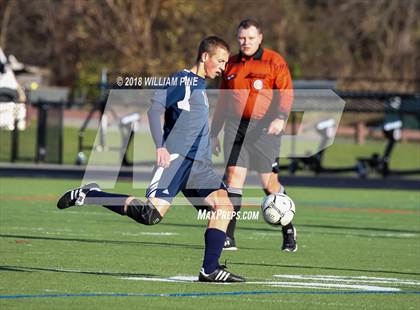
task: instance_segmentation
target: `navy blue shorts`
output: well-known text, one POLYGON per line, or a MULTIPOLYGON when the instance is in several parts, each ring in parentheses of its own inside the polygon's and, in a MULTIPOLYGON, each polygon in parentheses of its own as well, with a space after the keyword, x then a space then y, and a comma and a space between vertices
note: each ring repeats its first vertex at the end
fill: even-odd
POLYGON ((174 197, 180 192, 195 205, 200 204, 204 204, 203 200, 213 192, 220 189, 226 189, 221 177, 216 174, 212 167, 211 161, 199 161, 190 159, 178 154, 171 154, 171 162, 169 168, 156 167, 154 171, 152 180, 146 192, 146 198, 157 198, 165 200, 171 203, 174 197))

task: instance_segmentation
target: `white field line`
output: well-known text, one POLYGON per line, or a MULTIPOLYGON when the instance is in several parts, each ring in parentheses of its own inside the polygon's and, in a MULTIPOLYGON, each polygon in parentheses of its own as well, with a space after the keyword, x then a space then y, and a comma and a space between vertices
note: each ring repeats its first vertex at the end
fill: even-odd
POLYGON ((179 233, 169 232, 142 232, 138 233, 122 233, 123 236, 138 236, 142 235, 159 236, 170 236, 179 235, 179 233))
MULTIPOLYGON (((348 235, 357 236, 381 237, 391 237, 408 238, 416 238, 420 235, 416 233, 382 233, 378 232, 372 233, 363 233, 358 232, 354 233, 348 233, 348 235)), ((278 234, 277 230, 273 232, 258 232, 252 234, 254 235, 263 236, 267 236, 278 235, 278 234)))
MULTIPOLYGON (((411 238, 415 238, 419 236, 418 234, 414 233, 368 233, 366 234, 359 234, 360 235, 363 236, 368 235, 366 236, 379 237, 392 237, 411 238)), ((359 235, 357 234, 355 234, 355 235, 359 235)))
POLYGON ((175 280, 190 282, 197 281, 198 281, 198 277, 196 276, 186 276, 178 275, 180 276, 176 276, 169 278, 175 280))
MULTIPOLYGON (((321 289, 349 289, 371 291, 400 291, 399 288, 376 286, 367 285, 347 284, 328 283, 322 282, 293 282, 271 281, 251 281, 243 283, 245 284, 255 285, 256 284, 269 286, 274 287, 291 287, 321 289)), ((173 276, 175 277, 163 278, 141 277, 126 277, 120 278, 126 280, 143 281, 158 282, 173 282, 177 283, 184 282, 195 282, 199 279, 195 276, 173 276)))
POLYGON ((286 285, 290 287, 292 287, 292 285, 296 287, 308 287, 308 286, 320 288, 325 288, 352 289, 356 289, 368 291, 400 291, 400 289, 398 288, 384 287, 379 286, 359 285, 355 285, 337 284, 329 283, 307 282, 280 282, 276 283, 274 282, 271 286, 278 287, 282 287, 286 285))
MULTIPOLYGON (((326 287, 324 287, 310 286, 310 284, 306 285, 302 285, 284 284, 275 284, 273 285, 269 285, 270 287, 274 287, 291 288, 299 288, 314 289, 318 289, 329 290, 332 288, 326 287)), ((287 283, 289 283, 288 281, 287 283)))
POLYGON ((126 280, 142 281, 161 282, 194 282, 198 281, 198 277, 196 276, 175 276, 173 277, 165 278, 145 277, 126 277, 120 278, 126 280))
POLYGON ((411 280, 407 280, 392 278, 381 278, 361 276, 362 277, 352 277, 350 276, 346 277, 323 275, 274 275, 274 277, 279 278, 289 279, 310 280, 322 281, 335 282, 346 282, 369 283, 389 284, 408 285, 420 285, 420 281, 411 280))

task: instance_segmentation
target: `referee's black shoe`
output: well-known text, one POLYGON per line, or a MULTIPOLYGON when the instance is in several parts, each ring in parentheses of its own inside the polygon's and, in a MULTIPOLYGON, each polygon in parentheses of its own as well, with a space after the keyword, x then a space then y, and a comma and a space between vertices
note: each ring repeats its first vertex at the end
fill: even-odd
POLYGON ((225 270, 226 266, 219 266, 216 270, 209 274, 204 273, 204 268, 201 268, 201 270, 199 274, 198 281, 203 282, 213 282, 217 283, 236 282, 245 282, 245 278, 241 277, 242 276, 235 275, 225 270))
POLYGON ((282 250, 288 252, 296 252, 298 248, 297 243, 297 237, 296 228, 291 224, 290 224, 285 227, 282 228, 283 237, 283 241, 282 250))
POLYGON ((87 193, 91 190, 101 191, 100 187, 98 184, 94 183, 90 183, 81 187, 70 190, 64 193, 58 201, 56 206, 60 209, 63 209, 71 207, 76 205, 81 207, 84 203, 85 198, 87 193))
POLYGON ((235 239, 231 238, 227 236, 226 237, 224 244, 223 250, 237 250, 235 239))

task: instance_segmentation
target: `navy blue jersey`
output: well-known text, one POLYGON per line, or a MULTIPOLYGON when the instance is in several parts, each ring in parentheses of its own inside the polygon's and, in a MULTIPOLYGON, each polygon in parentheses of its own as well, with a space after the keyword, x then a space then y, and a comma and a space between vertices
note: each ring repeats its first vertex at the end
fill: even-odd
POLYGON ((209 131, 208 118, 209 110, 208 101, 205 88, 205 79, 187 70, 183 70, 174 74, 171 78, 172 84, 164 89, 157 90, 152 99, 152 104, 148 113, 150 126, 153 138, 157 147, 166 147, 170 154, 179 154, 185 157, 197 160, 211 160, 211 151, 209 137, 209 131), (164 113, 163 135, 161 128, 160 115, 164 113))

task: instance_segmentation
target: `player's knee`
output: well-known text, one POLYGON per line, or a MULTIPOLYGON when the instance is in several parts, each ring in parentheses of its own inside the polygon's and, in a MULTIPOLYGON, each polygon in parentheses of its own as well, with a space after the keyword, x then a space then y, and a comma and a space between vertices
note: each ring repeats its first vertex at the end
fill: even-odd
POLYGON ((213 208, 216 212, 219 211, 219 212, 222 211, 227 214, 232 214, 234 210, 234 208, 231 202, 227 199, 226 201, 226 199, 221 202, 216 203, 213 207, 213 208))
POLYGON ((233 210, 234 210, 232 203, 227 194, 227 190, 220 190, 213 193, 204 200, 208 203, 208 204, 213 212, 217 212, 229 215, 233 214, 233 210))
POLYGON ((129 204, 127 208, 127 216, 142 224, 147 225, 154 225, 159 223, 163 218, 159 212, 154 206, 153 204, 148 201, 147 202, 143 202, 137 199, 133 199, 129 204))

